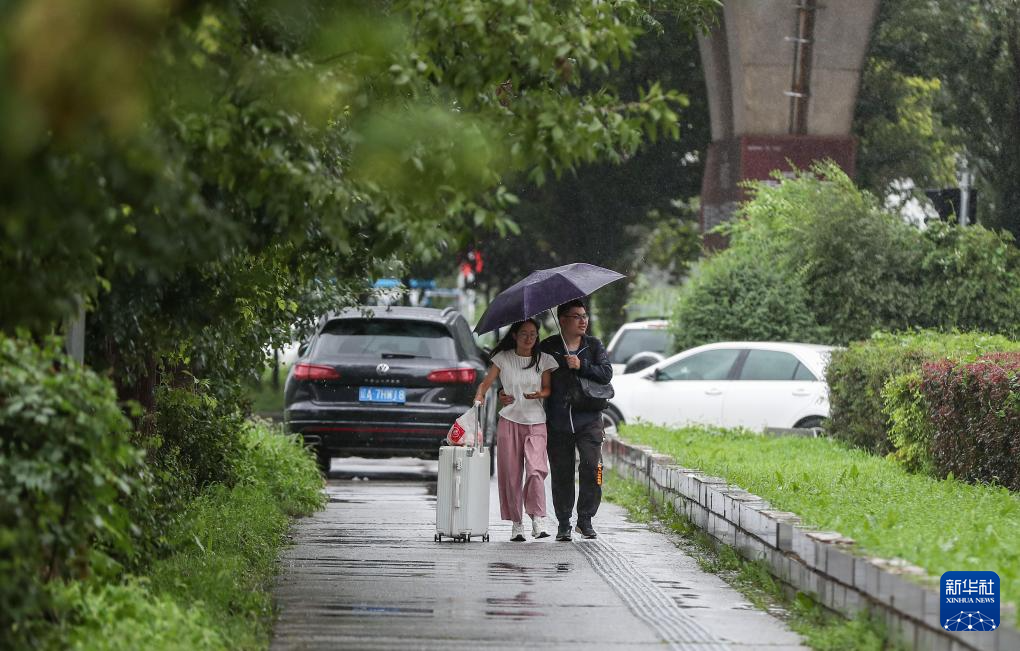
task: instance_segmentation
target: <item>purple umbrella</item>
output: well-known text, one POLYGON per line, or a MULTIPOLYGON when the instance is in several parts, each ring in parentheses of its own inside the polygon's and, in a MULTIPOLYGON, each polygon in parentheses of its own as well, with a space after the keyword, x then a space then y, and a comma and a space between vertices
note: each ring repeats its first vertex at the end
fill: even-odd
POLYGON ((586 263, 574 263, 554 268, 535 271, 522 280, 500 293, 489 306, 475 327, 475 331, 481 334, 527 319, 566 302, 587 296, 604 286, 623 277, 620 273, 586 263))

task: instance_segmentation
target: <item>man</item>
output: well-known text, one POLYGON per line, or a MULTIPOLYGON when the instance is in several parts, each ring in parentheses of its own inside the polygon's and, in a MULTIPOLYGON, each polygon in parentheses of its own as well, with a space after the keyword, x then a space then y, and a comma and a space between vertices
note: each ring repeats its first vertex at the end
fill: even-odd
POLYGON ((612 379, 612 368, 606 349, 600 340, 587 334, 589 318, 584 302, 576 300, 559 306, 557 312, 562 336, 552 335, 541 343, 541 351, 551 355, 559 362, 559 368, 553 371, 550 396, 546 402, 548 436, 547 441, 554 509, 558 522, 556 541, 571 541, 571 518, 574 507, 574 477, 575 453, 578 457, 577 532, 586 538, 594 538, 598 535, 591 524, 601 502, 601 447, 605 436, 600 411, 583 411, 572 407, 567 400, 569 390, 576 381, 576 374, 607 385, 612 379))

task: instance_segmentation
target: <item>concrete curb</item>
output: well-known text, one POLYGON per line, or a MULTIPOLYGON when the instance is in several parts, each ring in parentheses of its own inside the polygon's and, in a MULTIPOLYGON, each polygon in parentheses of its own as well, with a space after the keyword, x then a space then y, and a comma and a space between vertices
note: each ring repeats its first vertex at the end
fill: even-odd
POLYGON ((819 531, 801 522, 796 514, 773 510, 767 501, 719 478, 677 465, 672 457, 610 437, 603 447, 604 463, 620 474, 646 485, 651 499, 661 505, 669 503, 717 541, 732 547, 747 560, 765 560, 775 577, 796 590, 810 594, 827 607, 850 618, 866 608, 883 617, 890 631, 908 648, 941 651, 1015 651, 1020 648, 1020 631, 1012 625, 1017 616, 1012 605, 1002 605, 1002 626, 991 634, 955 633, 943 630, 939 618, 938 578, 927 575, 926 571, 901 559, 872 558, 857 548, 853 540, 836 532, 819 531))

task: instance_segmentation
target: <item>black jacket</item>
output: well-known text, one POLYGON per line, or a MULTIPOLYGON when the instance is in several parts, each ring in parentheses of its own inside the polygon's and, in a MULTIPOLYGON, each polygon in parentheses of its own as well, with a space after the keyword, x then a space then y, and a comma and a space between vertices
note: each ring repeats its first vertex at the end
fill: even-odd
POLYGON ((551 355, 559 364, 559 368, 553 371, 551 379, 551 394, 545 405, 548 429, 554 431, 576 432, 601 417, 600 411, 581 411, 572 409, 567 402, 567 392, 573 381, 569 374, 575 373, 604 384, 611 383, 613 373, 606 349, 600 340, 591 336, 584 335, 579 350, 575 353, 580 359, 580 369, 575 371, 566 367, 564 342, 559 335, 553 335, 542 341, 540 345, 541 351, 551 355))

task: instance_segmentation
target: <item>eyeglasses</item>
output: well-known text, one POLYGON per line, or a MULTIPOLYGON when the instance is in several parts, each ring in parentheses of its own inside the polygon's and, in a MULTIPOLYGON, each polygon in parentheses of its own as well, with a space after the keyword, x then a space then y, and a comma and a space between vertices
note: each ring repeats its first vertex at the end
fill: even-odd
POLYGON ((564 318, 568 318, 577 320, 578 322, 585 321, 589 321, 589 315, 585 314, 574 314, 570 315, 564 315, 564 318))

